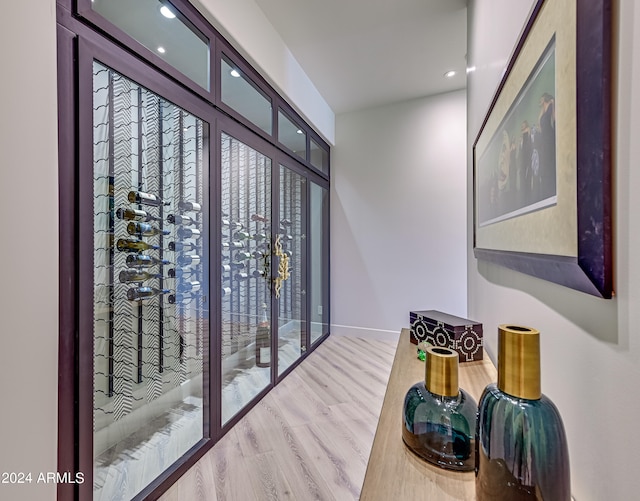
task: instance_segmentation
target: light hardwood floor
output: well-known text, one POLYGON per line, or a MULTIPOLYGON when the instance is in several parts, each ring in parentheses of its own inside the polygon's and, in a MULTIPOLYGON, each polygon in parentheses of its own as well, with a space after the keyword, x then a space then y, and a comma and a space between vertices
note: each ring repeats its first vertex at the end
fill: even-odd
POLYGON ((161 497, 161 501, 195 501, 334 500, 339 501, 358 500, 398 340, 387 341, 337 336, 331 336, 277 386, 161 497))

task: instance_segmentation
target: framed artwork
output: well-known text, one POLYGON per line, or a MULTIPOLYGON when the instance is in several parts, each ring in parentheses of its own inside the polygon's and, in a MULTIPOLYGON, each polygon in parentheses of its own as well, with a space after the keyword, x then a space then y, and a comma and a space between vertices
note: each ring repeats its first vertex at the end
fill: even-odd
POLYGON ((587 293, 606 298, 612 297, 611 96, 611 0, 539 0, 535 5, 518 42, 473 145, 474 221, 474 252, 476 257, 587 293))

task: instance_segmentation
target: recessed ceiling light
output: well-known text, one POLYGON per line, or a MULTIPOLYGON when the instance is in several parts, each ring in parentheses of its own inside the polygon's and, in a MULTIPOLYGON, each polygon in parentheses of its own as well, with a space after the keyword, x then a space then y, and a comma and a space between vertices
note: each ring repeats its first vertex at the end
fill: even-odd
POLYGON ((295 132, 298 134, 303 134, 303 131, 300 129, 299 129, 295 132))
POLYGON ((241 76, 239 72, 235 69, 233 69, 230 71, 230 75, 233 77, 237 78, 241 76))
POLYGON ((164 47, 161 46, 157 48, 157 51, 162 54, 164 54, 166 51, 164 47))
POLYGON ((449 70, 443 75, 448 78, 454 77, 453 76, 457 73, 454 70, 449 70))
POLYGON ((177 16, 165 5, 163 5, 160 9, 161 14, 165 17, 171 19, 175 18, 177 16))

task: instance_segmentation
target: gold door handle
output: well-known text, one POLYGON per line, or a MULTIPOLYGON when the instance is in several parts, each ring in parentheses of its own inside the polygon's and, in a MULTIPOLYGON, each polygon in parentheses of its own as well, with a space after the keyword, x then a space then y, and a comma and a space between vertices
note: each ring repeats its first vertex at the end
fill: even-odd
POLYGON ((281 235, 278 235, 275 240, 273 248, 274 250, 274 255, 278 257, 278 276, 274 279, 275 289, 275 296, 277 300, 280 296, 280 292, 283 282, 290 278, 289 257, 283 250, 281 242, 281 235))

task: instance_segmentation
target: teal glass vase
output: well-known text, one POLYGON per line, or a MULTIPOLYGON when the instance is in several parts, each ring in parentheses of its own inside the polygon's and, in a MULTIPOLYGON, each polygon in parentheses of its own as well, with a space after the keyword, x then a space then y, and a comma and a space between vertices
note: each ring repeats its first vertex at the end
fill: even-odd
POLYGON ((528 500, 571 501, 569 458, 565 432, 561 417, 555 405, 540 391, 539 332, 531 328, 501 325, 499 329, 498 382, 487 386, 479 402, 476 441, 476 501, 523 501, 528 500))
POLYGON ((475 439, 477 404, 469 394, 458 387, 458 354, 451 349, 436 347, 428 347, 426 353, 425 381, 418 382, 409 389, 404 400, 402 437, 405 444, 418 455, 428 461, 442 468, 463 471, 473 471, 475 462, 475 439))

